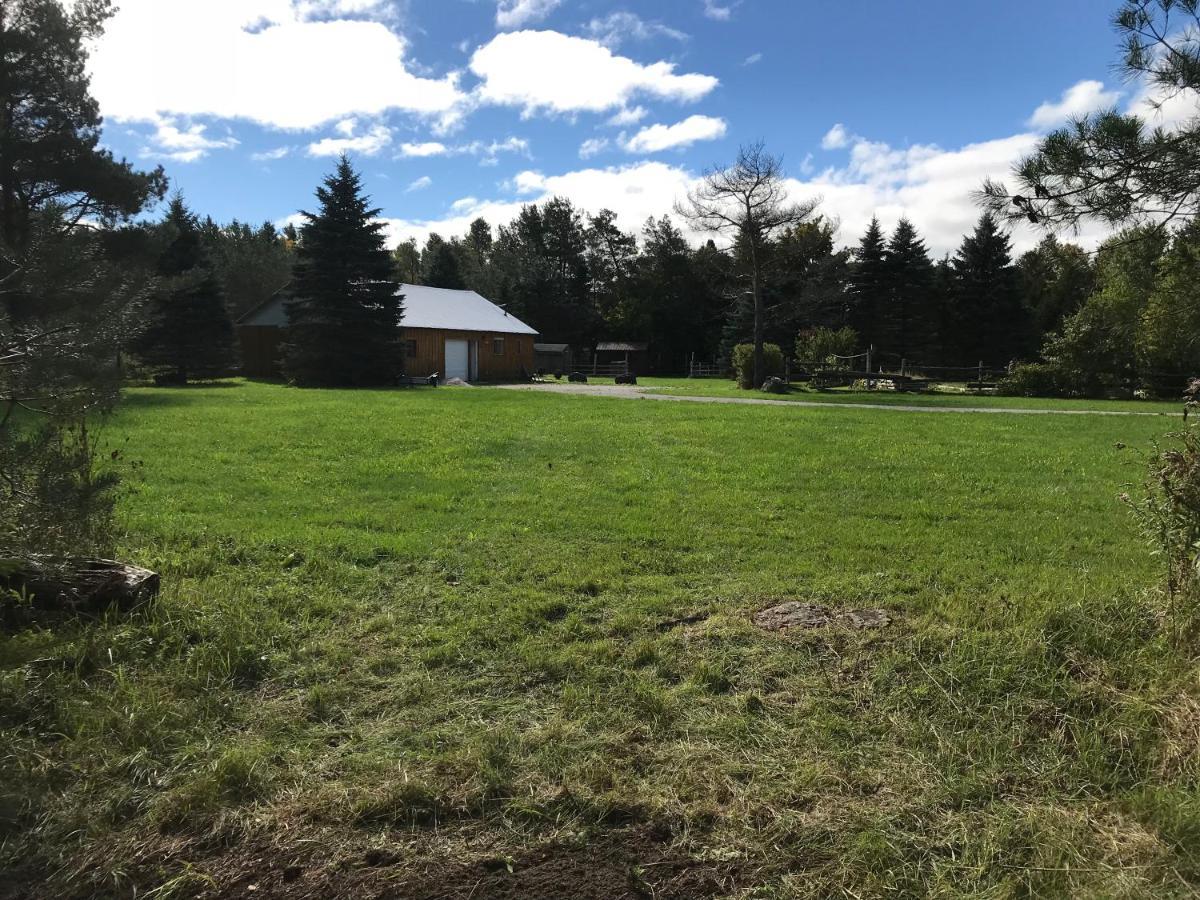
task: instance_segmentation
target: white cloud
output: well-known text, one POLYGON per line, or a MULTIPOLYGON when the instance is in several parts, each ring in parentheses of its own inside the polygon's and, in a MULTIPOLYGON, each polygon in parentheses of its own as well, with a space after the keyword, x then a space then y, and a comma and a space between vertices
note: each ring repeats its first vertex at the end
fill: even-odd
POLYGON ((363 134, 355 134, 357 123, 352 121, 339 123, 336 130, 344 137, 336 138, 325 138, 308 146, 308 155, 313 157, 338 156, 344 153, 354 153, 370 156, 375 156, 392 143, 392 130, 381 124, 374 125, 370 130, 363 134))
POLYGON ((399 149, 399 156, 422 158, 441 156, 481 156, 481 163, 487 165, 495 164, 502 153, 529 155, 529 145, 527 140, 511 136, 503 140, 482 141, 478 140, 451 146, 441 142, 403 143, 399 149))
POLYGON ((727 131, 727 125, 723 119, 700 115, 695 115, 673 125, 656 124, 643 129, 623 143, 624 149, 631 153, 652 153, 675 148, 683 148, 700 141, 713 140, 723 137, 727 131))
POLYGON ((1030 127, 1041 130, 1047 130, 1063 124, 1070 119, 1081 117, 1100 109, 1114 106, 1121 97, 1121 91, 1108 91, 1102 82, 1094 80, 1083 80, 1063 92, 1059 100, 1055 102, 1048 101, 1041 104, 1027 122, 1030 127))
POLYGON ((459 107, 465 99, 453 74, 439 79, 418 77, 406 62, 407 41, 380 21, 340 18, 346 15, 383 14, 394 6, 385 0, 204 0, 125 0, 92 51, 90 66, 93 90, 106 117, 126 121, 156 121, 160 115, 211 116, 243 119, 283 129, 309 129, 356 114, 376 115, 392 109, 436 117, 459 107))
POLYGON ((503 29, 515 29, 531 23, 543 20, 561 4, 561 0, 497 0, 496 27, 503 29))
POLYGON ((285 146, 266 151, 255 153, 250 156, 252 160, 258 162, 267 162, 280 160, 291 154, 291 148, 285 146))
MULTIPOLYGON (((1040 136, 1030 132, 950 149, 925 144, 900 148, 855 137, 847 164, 813 173, 803 161, 786 186, 792 199, 822 198, 820 212, 840 223, 838 242, 845 246, 855 245, 873 216, 878 216, 885 228, 891 231, 902 216, 914 222, 934 258, 953 252, 977 222, 982 211, 975 201, 975 194, 986 177, 1008 178, 1012 165, 1036 146, 1040 136)), ((420 221, 390 220, 389 232, 396 240, 413 235, 421 240, 432 230, 447 236, 464 233, 472 220, 481 215, 494 225, 509 223, 524 203, 536 203, 561 195, 588 212, 608 207, 616 212, 622 228, 638 232, 647 217, 671 214, 675 202, 697 183, 698 174, 682 166, 647 161, 620 167, 590 168, 553 175, 531 170, 520 172, 504 186, 516 199, 482 199, 471 209, 448 210, 446 218, 420 221)), ((1013 232, 1014 248, 1020 253, 1036 244, 1043 233, 1020 226, 1013 232)), ((1081 234, 1065 236, 1091 248, 1107 234, 1101 227, 1090 227, 1081 234)), ((708 235, 689 234, 694 243, 706 239, 708 235)))
POLYGON ((674 64, 664 62, 643 65, 623 56, 616 55, 597 41, 564 35, 554 31, 524 31, 499 35, 475 52, 469 67, 482 81, 477 93, 481 102, 521 107, 526 115, 541 111, 564 113, 584 111, 600 112, 625 106, 634 95, 647 95, 677 101, 693 101, 705 96, 717 87, 719 79, 703 74, 676 74, 674 64))
POLYGON ((636 106, 632 108, 624 108, 611 117, 606 124, 613 127, 626 127, 634 125, 641 121, 649 113, 643 106, 636 106))
POLYGON ((608 47, 613 48, 628 40, 646 41, 656 37, 664 37, 679 41, 685 41, 689 37, 686 33, 657 22, 648 22, 630 11, 615 11, 604 17, 593 18, 583 27, 586 34, 608 47))
POLYGON ((432 186, 433 182, 432 178, 428 176, 423 176, 410 183, 405 192, 412 192, 424 190, 432 186))
POLYGON ((604 152, 610 145, 610 141, 606 138, 592 138, 584 141, 580 148, 579 153, 580 157, 586 159, 604 152))
POLYGON ((447 217, 435 220, 385 219, 392 245, 413 236, 421 243, 434 231, 444 236, 464 234, 476 218, 483 217, 494 226, 509 223, 526 203, 541 203, 555 196, 566 197, 582 209, 594 212, 606 207, 615 210, 622 228, 639 232, 646 219, 670 213, 676 200, 683 197, 692 182, 692 176, 682 168, 648 161, 622 167, 592 168, 553 176, 531 171, 519 173, 509 185, 522 198, 517 200, 480 200, 474 206, 459 205, 449 210, 447 217))
POLYGON ((182 163, 192 163, 206 156, 210 151, 218 149, 229 149, 237 146, 240 142, 231 136, 223 138, 211 138, 206 135, 207 127, 201 124, 193 124, 182 130, 171 119, 161 118, 157 120, 155 133, 149 138, 151 145, 142 149, 143 157, 163 158, 182 163))
POLYGON ((821 144, 822 148, 828 150, 842 149, 846 147, 850 144, 851 136, 842 123, 837 123, 829 130, 823 138, 821 144))
POLYGON ((449 151, 445 144, 438 142, 429 142, 413 143, 401 143, 399 150, 400 156, 422 158, 446 155, 449 151))
POLYGON ((761 52, 757 52, 750 55, 743 61, 742 66, 747 67, 755 65, 763 60, 764 56, 761 52))
POLYGON ((729 21, 732 17, 733 10, 739 5, 740 1, 723 5, 714 0, 703 0, 703 12, 706 17, 715 21, 729 21))

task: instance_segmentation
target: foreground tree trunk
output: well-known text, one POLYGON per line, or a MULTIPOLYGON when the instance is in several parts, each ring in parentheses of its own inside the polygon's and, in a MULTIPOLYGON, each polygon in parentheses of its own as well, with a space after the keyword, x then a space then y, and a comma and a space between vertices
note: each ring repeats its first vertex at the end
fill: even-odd
POLYGON ((0 598, 6 593, 10 596, 1 606, 4 620, 20 618, 20 611, 61 613, 81 615, 100 615, 111 609, 125 612, 152 602, 158 595, 161 583, 160 576, 152 571, 110 560, 90 559, 0 558, 0 598))

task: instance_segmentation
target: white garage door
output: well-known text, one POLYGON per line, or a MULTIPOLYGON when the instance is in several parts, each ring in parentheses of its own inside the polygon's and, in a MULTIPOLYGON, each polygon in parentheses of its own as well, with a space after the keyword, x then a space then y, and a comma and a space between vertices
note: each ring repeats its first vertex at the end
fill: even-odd
POLYGON ((445 340, 445 362, 446 370, 444 374, 445 379, 457 378, 469 382, 469 342, 464 340, 445 340))

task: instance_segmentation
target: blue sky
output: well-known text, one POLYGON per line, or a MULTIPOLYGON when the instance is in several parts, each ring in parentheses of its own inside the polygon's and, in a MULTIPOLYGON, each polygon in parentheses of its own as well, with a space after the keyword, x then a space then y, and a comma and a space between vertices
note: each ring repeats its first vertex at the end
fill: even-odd
POLYGON ((761 138, 784 157, 796 197, 822 196, 824 212, 840 221, 843 242, 853 242, 873 212, 891 226, 902 214, 914 219, 938 254, 950 250, 978 214, 969 194, 987 174, 1000 175, 1046 131, 1069 116, 1112 105, 1136 106, 1144 93, 1113 75, 1117 40, 1107 21, 1116 0, 1008 0, 1004 3, 776 0, 241 0, 124 0, 92 57, 93 86, 107 119, 106 144, 141 164, 162 163, 196 210, 220 220, 282 221, 311 204, 313 189, 341 149, 350 152, 395 239, 437 231, 457 234, 477 214, 499 225, 523 203, 562 193, 588 209, 614 208, 626 229, 638 230, 647 215, 665 213, 704 167, 732 159, 740 142, 761 138))

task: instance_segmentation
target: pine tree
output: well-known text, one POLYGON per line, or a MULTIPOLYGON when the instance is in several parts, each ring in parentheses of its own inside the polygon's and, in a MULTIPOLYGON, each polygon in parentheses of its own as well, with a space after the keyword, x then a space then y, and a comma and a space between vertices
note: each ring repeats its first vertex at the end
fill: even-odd
POLYGON ((177 194, 171 201, 162 229, 168 242, 158 261, 157 272, 163 282, 147 312, 147 326, 135 343, 135 353, 148 368, 177 383, 185 383, 190 379, 205 379, 228 376, 236 366, 233 327, 226 305, 224 293, 207 251, 199 222, 187 208, 181 196, 177 194))
POLYGON ((948 357, 959 364, 969 365, 981 360, 993 365, 1003 364, 1029 350, 1032 340, 1027 314, 1021 301, 1016 269, 1012 264, 1010 239, 1000 228, 994 216, 986 212, 979 221, 974 232, 964 239, 952 262, 954 280, 951 307, 945 344, 948 357))
POLYGON ((321 208, 316 214, 306 213, 298 249, 292 299, 288 302, 289 334, 284 350, 284 372, 294 383, 304 386, 359 386, 391 384, 402 370, 400 323, 403 313, 394 260, 386 248, 382 224, 376 220, 379 213, 362 193, 361 179, 344 155, 335 171, 316 192, 321 208))
POLYGON ((879 342, 884 352, 899 359, 918 360, 936 352, 937 338, 938 302, 933 286, 934 270, 923 241, 910 221, 901 219, 887 246, 884 269, 887 297, 880 321, 881 333, 879 342))
POLYGON ((878 219, 873 218, 854 253, 848 288, 852 307, 850 318, 851 325, 858 333, 864 346, 882 343, 882 318, 887 305, 886 240, 878 219))

